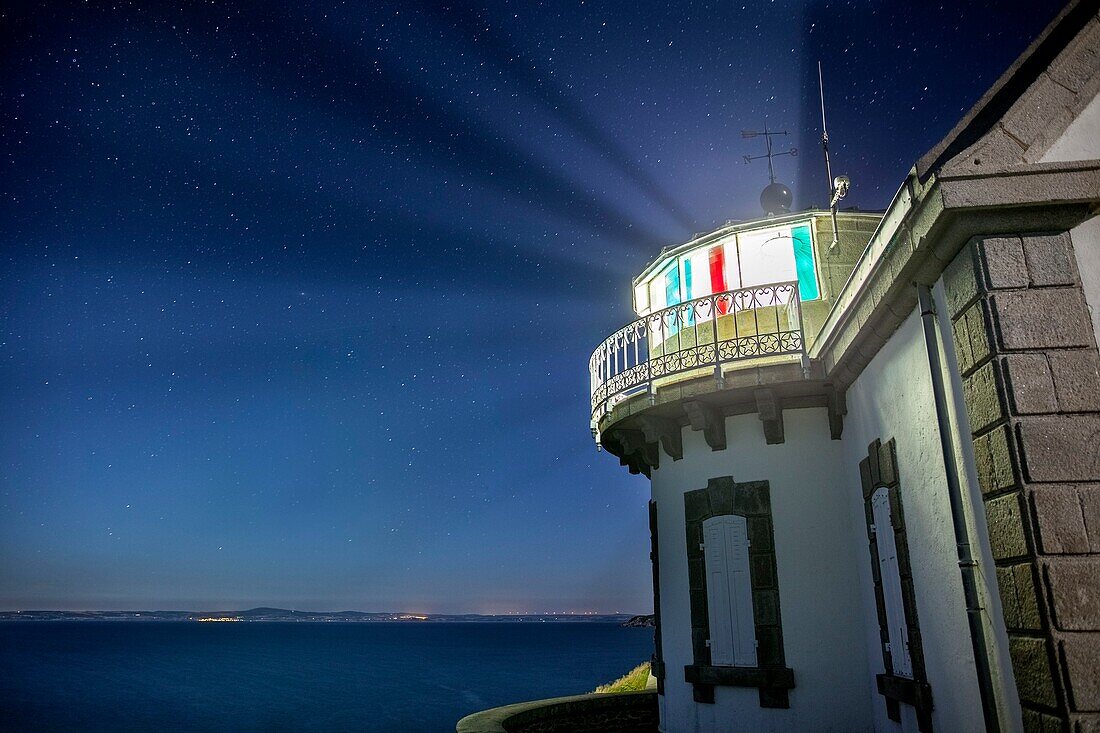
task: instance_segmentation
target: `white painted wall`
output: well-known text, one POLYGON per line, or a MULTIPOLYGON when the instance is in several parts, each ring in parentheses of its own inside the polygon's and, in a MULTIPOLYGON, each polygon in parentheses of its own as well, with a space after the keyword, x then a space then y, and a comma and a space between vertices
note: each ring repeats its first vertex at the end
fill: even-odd
POLYGON ((727 418, 727 450, 712 452, 700 433, 684 429, 684 459, 675 462, 663 454, 660 468, 652 473, 652 492, 657 503, 660 546, 662 640, 666 669, 663 731, 667 733, 694 733, 706 731, 758 733, 800 730, 850 732, 871 731, 866 637, 862 630, 863 618, 856 559, 861 553, 867 566, 864 524, 853 525, 850 497, 859 492, 858 462, 849 466, 841 442, 830 440, 825 408, 785 410, 785 443, 767 446, 759 418, 754 414, 727 418), (715 687, 715 705, 694 703, 691 685, 684 681, 684 666, 692 663, 683 493, 706 486, 710 478, 730 475, 737 481, 767 480, 770 484, 786 661, 794 672, 797 687, 790 691, 791 709, 761 709, 756 688, 715 687))
POLYGON ((1040 162, 1059 162, 1085 160, 1092 160, 1100 158, 1100 94, 1088 104, 1040 159, 1040 162))
MULTIPOLYGON (((844 466, 849 473, 851 523, 864 524, 864 507, 858 487, 858 462, 867 455, 867 446, 873 441, 895 438, 901 491, 927 673, 934 701, 933 724, 935 730, 980 730, 984 727, 957 557, 931 381, 920 316, 915 309, 847 391, 848 412, 843 432, 844 466)), ((884 700, 874 686, 874 675, 883 672, 869 555, 865 547, 858 557, 867 662, 870 668, 865 691, 873 707, 875 731, 896 731, 900 727, 886 717, 884 700)), ((903 704, 903 731, 916 731, 912 709, 903 704)))
POLYGON ((1100 345, 1100 216, 1096 216, 1069 230, 1086 300, 1089 309, 1096 342, 1100 345))
MULTIPOLYGON (((1056 162, 1100 159, 1100 95, 1097 95, 1072 122, 1041 159, 1042 162, 1056 162)), ((1070 231, 1087 303, 1090 310, 1094 332, 1100 344, 1100 217, 1094 217, 1070 231)))
MULTIPOLYGON (((884 699, 877 691, 875 675, 883 671, 858 465, 872 441, 895 439, 926 668, 934 699, 933 722, 936 730, 981 730, 984 724, 956 552, 951 513, 922 324, 916 308, 847 391, 848 412, 842 441, 831 441, 824 408, 784 411, 786 442, 767 446, 756 414, 727 418, 727 450, 712 452, 700 433, 684 429, 684 459, 675 462, 664 456, 652 479, 653 498, 657 501, 660 538, 662 639, 666 673, 662 718, 665 733, 786 731, 790 730, 916 732, 915 714, 904 704, 902 725, 887 719, 884 699), (766 480, 770 483, 786 657, 796 679, 789 710, 762 709, 755 688, 715 687, 715 705, 696 704, 682 669, 692 662, 683 493, 705 487, 710 478, 730 475, 737 481, 766 480)), ((939 321, 952 441, 960 468, 973 549, 982 568, 984 619, 993 639, 992 657, 1005 731, 1020 731, 1021 721, 986 530, 953 346, 948 338, 949 320, 941 311, 939 321)), ((935 297, 943 311, 942 284, 936 284, 935 297)))

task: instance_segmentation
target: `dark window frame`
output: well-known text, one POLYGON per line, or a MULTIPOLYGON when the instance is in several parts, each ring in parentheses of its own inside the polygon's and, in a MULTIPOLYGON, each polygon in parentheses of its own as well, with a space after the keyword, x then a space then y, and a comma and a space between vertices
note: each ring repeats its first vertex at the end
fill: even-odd
POLYGON ((919 730, 923 733, 931 733, 933 701, 931 688, 928 682, 915 598, 915 589, 913 583, 894 438, 884 444, 877 439, 868 447, 868 457, 862 459, 859 465, 865 512, 866 527, 882 656, 885 672, 876 676, 877 690, 885 699, 888 718, 896 722, 901 720, 900 703, 911 704, 916 710, 919 730), (894 674, 890 648, 887 615, 881 575, 876 533, 885 529, 875 526, 872 497, 879 488, 887 489, 890 504, 891 524, 897 551, 905 621, 908 633, 909 651, 912 664, 912 679, 894 674))
POLYGON ((651 500, 648 505, 651 540, 651 552, 654 620, 654 652, 651 662, 651 670, 657 682, 657 694, 664 695, 665 667, 663 657, 660 602, 660 574, 658 521, 657 504, 656 500, 651 500))
POLYGON ((757 687, 761 706, 767 708, 789 708, 789 690, 795 688, 794 671, 786 666, 783 641, 778 576, 776 565, 769 482, 759 481, 736 483, 731 476, 711 478, 706 488, 684 493, 693 664, 685 666, 685 680, 693 685, 694 698, 697 702, 714 703, 714 686, 757 687), (756 667, 712 666, 708 641, 710 632, 704 555, 702 549, 704 520, 723 515, 737 515, 745 518, 748 526, 750 573, 758 663, 756 667))

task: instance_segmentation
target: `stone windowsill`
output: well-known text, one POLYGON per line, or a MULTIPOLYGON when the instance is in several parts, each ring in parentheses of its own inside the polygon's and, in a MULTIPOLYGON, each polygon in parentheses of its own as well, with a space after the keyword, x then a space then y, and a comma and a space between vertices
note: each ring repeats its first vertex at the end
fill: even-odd
POLYGON ((745 667, 702 665, 685 665, 685 679, 688 683, 722 686, 750 687, 780 689, 791 689, 795 687, 793 670, 786 667, 745 667))
POLYGON ((911 705, 920 710, 932 710, 931 688, 928 684, 916 681, 912 679, 889 674, 880 674, 876 676, 878 690, 884 697, 911 705))

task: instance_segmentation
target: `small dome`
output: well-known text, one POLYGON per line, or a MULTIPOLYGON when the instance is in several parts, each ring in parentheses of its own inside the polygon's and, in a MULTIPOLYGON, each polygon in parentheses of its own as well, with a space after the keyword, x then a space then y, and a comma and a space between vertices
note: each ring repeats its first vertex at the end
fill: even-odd
POLYGON ((790 209, 793 199, 793 195, 789 187, 784 184, 777 182, 773 182, 762 191, 760 198, 760 202, 766 214, 773 215, 788 213, 790 209))

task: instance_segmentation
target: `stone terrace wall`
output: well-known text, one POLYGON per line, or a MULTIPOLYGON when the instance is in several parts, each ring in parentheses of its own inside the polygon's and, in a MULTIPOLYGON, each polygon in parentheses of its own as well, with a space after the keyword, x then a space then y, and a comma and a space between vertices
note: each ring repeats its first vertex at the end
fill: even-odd
POLYGON ((1010 644, 1010 653, 1027 731, 1090 733, 1100 732, 1100 360, 1068 233, 972 239, 943 274, 989 533, 1010 644))
POLYGON ((657 733, 659 716, 656 691, 620 693, 593 694, 529 702, 486 711, 469 716, 458 723, 457 733, 657 733))

